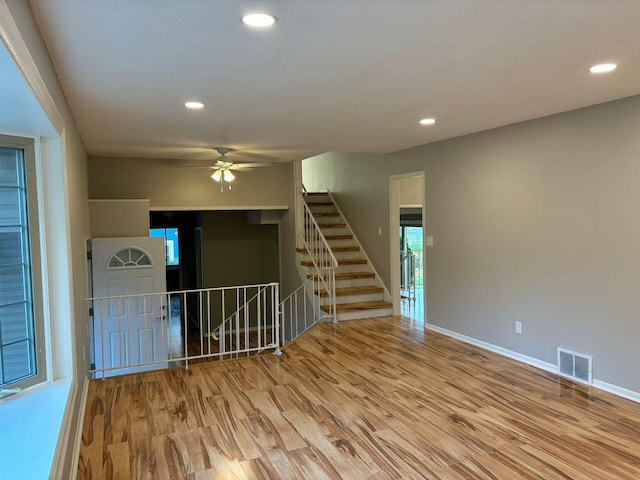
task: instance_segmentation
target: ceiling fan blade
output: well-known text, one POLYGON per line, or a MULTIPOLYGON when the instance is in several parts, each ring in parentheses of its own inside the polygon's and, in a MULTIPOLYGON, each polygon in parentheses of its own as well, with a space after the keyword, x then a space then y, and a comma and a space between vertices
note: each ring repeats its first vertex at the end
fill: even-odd
POLYGON ((243 169, 247 168, 252 169, 258 167, 266 167, 273 166, 273 163, 269 162, 262 162, 260 163, 235 163, 229 168, 240 170, 238 169, 243 169))
POLYGON ((212 166, 208 166, 210 167, 198 168, 196 168, 192 171, 195 173, 199 173, 207 171, 212 172, 216 170, 216 168, 212 166))

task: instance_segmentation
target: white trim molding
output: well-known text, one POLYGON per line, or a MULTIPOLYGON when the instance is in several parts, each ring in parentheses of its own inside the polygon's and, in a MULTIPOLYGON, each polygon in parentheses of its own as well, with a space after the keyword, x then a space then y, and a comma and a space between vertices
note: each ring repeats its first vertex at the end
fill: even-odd
MULTIPOLYGON (((427 329, 498 354, 540 369, 556 374, 562 378, 567 378, 560 375, 558 371, 558 366, 538 359, 521 354, 505 348, 501 347, 431 324, 425 324, 425 329, 427 329)), ((571 379, 569 381, 593 387, 638 403, 640 403, 640 392, 636 392, 628 389, 599 380, 594 378, 591 385, 571 379)))
POLYGON ((237 210, 241 211, 246 210, 289 210, 289 205, 275 205, 269 206, 261 205, 245 206, 205 205, 195 205, 193 206, 150 206, 148 211, 208 211, 231 210, 237 210))
POLYGON ((600 380, 594 379, 592 385, 594 387, 635 402, 640 403, 640 392, 633 391, 622 387, 605 382, 600 380))
POLYGON ((74 403, 75 405, 78 388, 76 380, 72 378, 64 411, 62 418, 60 430, 56 446, 53 457, 50 474, 50 478, 62 478, 65 460, 69 447, 70 434, 72 429, 73 412, 72 411, 74 403))
POLYGON ((521 362, 549 372, 557 374, 558 370, 556 365, 506 349, 483 341, 454 332, 432 324, 425 324, 425 328, 450 337, 457 339, 461 341, 484 349, 521 362))
POLYGON ((82 434, 87 401, 88 396, 89 380, 85 377, 80 403, 79 418, 76 427, 75 439, 72 457, 72 465, 71 480, 76 480, 78 471, 77 467, 79 463, 79 458, 82 440, 82 434))

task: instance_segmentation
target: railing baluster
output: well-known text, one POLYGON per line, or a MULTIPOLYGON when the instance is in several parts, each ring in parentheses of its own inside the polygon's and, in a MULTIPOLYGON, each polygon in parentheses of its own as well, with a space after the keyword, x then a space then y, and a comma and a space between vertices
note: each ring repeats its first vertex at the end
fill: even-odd
POLYGON ((184 345, 183 356, 186 358, 185 363, 185 369, 189 369, 188 359, 189 355, 188 346, 188 310, 187 295, 187 291, 183 295, 183 303, 182 307, 183 311, 183 331, 184 345))
POLYGON ((210 294, 210 290, 207 290, 207 335, 208 349, 207 353, 211 355, 211 332, 212 334, 211 327, 211 309, 210 294))
POLYGON ((278 283, 268 284, 237 287, 224 287, 153 294, 124 295, 109 297, 100 297, 84 300, 93 303, 100 316, 99 331, 95 336, 93 349, 100 348, 100 353, 92 352, 97 365, 90 371, 105 378, 108 372, 119 373, 129 373, 133 367, 141 367, 164 363, 166 367, 169 361, 182 361, 187 369, 192 360, 209 357, 221 359, 259 352, 267 348, 273 348, 279 353, 280 342, 287 342, 287 326, 283 321, 289 311, 292 325, 291 334, 300 330, 294 321, 300 304, 297 294, 280 304, 278 283), (201 336, 198 349, 189 353, 190 344, 198 345, 195 340, 189 340, 189 313, 191 309, 199 315, 197 325, 202 334, 208 334, 206 342, 201 336), (177 325, 182 331, 182 339, 177 342, 182 352, 176 355, 171 305, 175 298, 181 301, 181 310, 177 325), (109 350, 111 338, 106 331, 108 316, 106 305, 114 311, 116 332, 113 337, 114 355, 110 356, 109 350), (217 302, 212 301, 212 294, 219 295, 222 320, 217 327, 213 329, 212 308, 217 308, 217 302), (234 292, 237 308, 227 317, 227 292, 234 292), (210 336, 219 339, 218 352, 212 348, 210 336), (199 303, 196 311, 189 307, 191 298, 199 303), (152 328, 157 329, 159 324, 160 332, 148 332, 152 328), (255 331, 257 342, 251 339, 255 331), (159 323, 153 319, 159 315, 159 323))
MULTIPOLYGON (((100 328, 101 336, 101 342, 102 346, 101 349, 102 361, 101 365, 104 369, 105 362, 105 346, 106 348, 105 341, 106 339, 104 333, 104 301, 102 298, 100 301, 100 309, 101 313, 100 318, 101 322, 101 330, 100 328)), ((105 377, 104 370, 102 372, 102 378, 104 381, 105 377)), ((95 342, 95 331, 94 333, 94 344, 95 342)), ((111 359, 111 354, 110 357, 111 359)))

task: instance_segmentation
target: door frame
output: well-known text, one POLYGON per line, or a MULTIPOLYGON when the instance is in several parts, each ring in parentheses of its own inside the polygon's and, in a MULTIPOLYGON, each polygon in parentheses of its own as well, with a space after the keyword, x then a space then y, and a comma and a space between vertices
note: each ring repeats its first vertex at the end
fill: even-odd
POLYGON ((401 311, 400 278, 400 239, 398 234, 400 226, 400 202, 399 198, 400 186, 400 181, 407 178, 417 177, 421 177, 422 222, 423 234, 423 260, 422 265, 424 318, 423 321, 425 326, 427 323, 427 301, 426 278, 426 264, 427 260, 426 249, 425 223, 426 213, 426 198, 425 171, 418 171, 401 174, 390 175, 389 180, 389 212, 390 216, 389 220, 390 268, 390 288, 393 306, 393 315, 400 315, 401 311))

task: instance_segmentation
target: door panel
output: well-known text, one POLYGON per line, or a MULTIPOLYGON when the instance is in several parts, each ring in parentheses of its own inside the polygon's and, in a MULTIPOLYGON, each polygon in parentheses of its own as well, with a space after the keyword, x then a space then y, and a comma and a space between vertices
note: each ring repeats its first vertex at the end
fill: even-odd
POLYGON ((162 238, 139 237, 94 239, 92 243, 93 298, 129 295, 143 295, 128 300, 115 298, 105 302, 94 302, 95 368, 119 368, 114 371, 104 373, 108 376, 167 367, 168 349, 163 343, 167 338, 166 307, 162 296, 152 294, 166 292, 165 246, 162 238), (129 366, 159 362, 151 365, 129 366))

